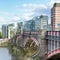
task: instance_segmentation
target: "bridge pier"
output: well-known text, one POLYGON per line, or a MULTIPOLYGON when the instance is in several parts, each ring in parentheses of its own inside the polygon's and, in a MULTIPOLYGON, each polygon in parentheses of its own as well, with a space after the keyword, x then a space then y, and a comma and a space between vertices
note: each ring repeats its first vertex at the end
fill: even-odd
POLYGON ((44 56, 40 57, 40 60, 46 60, 46 58, 47 57, 44 56))

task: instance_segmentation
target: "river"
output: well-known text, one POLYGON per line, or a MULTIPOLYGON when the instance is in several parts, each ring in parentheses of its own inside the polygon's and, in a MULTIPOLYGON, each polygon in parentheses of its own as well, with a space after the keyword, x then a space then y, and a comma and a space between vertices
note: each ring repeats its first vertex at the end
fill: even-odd
MULTIPOLYGON (((8 48, 1 48, 0 46, 0 60, 19 60, 15 57, 14 59, 9 52, 8 48)), ((22 58, 18 59, 21 60, 19 59, 23 60, 21 59, 26 60, 33 60, 30 58, 26 58, 22 59, 24 58, 20 59, 22 58)))
POLYGON ((12 60, 12 56, 9 54, 9 50, 6 48, 0 48, 0 60, 12 60))

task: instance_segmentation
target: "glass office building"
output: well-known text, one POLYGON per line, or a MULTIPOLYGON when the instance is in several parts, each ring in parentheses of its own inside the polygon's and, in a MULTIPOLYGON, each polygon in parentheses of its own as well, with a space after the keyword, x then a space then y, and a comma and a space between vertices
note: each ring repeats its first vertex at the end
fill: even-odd
POLYGON ((41 16, 34 17, 34 18, 30 20, 25 22, 24 27, 25 30, 28 31, 35 31, 33 30, 38 31, 40 29, 48 29, 48 16, 41 15, 41 16))
POLYGON ((35 22, 35 30, 39 30, 40 26, 40 20, 39 16, 35 17, 33 19, 35 22))
POLYGON ((27 31, 34 31, 35 29, 35 21, 33 20, 28 20, 30 21, 26 21, 24 25, 24 30, 27 31))

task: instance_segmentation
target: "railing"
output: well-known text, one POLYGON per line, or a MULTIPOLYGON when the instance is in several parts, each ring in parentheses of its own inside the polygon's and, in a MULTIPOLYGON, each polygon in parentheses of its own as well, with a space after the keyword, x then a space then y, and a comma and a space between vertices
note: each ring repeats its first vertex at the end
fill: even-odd
POLYGON ((24 32, 24 34, 39 34, 39 32, 37 31, 31 31, 33 32, 29 31, 25 31, 27 32, 24 32))

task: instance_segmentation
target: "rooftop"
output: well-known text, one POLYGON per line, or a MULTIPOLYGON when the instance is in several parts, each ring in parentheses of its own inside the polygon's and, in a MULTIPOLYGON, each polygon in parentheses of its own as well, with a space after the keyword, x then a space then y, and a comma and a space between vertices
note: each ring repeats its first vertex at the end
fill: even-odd
POLYGON ((54 3, 54 7, 60 7, 60 3, 54 3))

